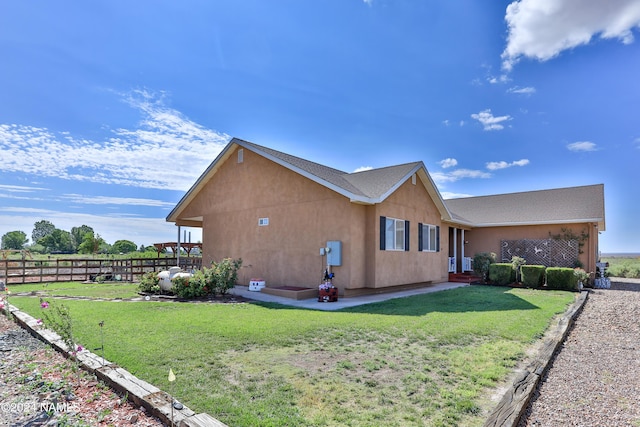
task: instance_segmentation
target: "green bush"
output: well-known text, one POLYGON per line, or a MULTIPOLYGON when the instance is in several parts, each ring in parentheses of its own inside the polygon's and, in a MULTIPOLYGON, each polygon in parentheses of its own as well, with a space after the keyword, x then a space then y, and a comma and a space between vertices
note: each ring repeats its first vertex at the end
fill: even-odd
POLYGON ((546 267, 542 265, 522 265, 521 268, 522 282, 526 287, 531 288, 536 288, 541 287, 544 283, 546 267))
POLYGON ((215 285, 214 292, 222 295, 226 295, 228 291, 234 287, 237 280, 237 272, 242 263, 242 259, 236 259, 226 258, 218 263, 212 262, 212 273, 215 280, 215 285))
POLYGON ((220 263, 212 262, 211 268, 204 267, 202 270, 197 271, 190 277, 175 277, 172 279, 173 287, 173 293, 179 297, 187 299, 203 297, 209 295, 226 295, 230 289, 234 287, 237 279, 237 272, 242 263, 241 259, 234 260, 230 258, 225 258, 220 263))
POLYGON ((150 293, 159 293, 160 289, 159 284, 158 272, 146 272, 141 278, 140 282, 137 289, 141 292, 150 293))
POLYGON ((489 270, 490 265, 496 262, 496 253, 482 252, 475 255, 473 259, 473 268, 474 272, 482 278, 483 282, 487 281, 489 270))
POLYGON ((204 282, 193 276, 187 277, 177 276, 171 279, 173 286, 172 290, 175 295, 181 298, 188 299, 199 298, 207 295, 206 287, 204 282))
POLYGON ((494 263, 489 265, 489 281, 496 284, 501 285, 507 285, 513 283, 515 280, 515 271, 510 263, 494 263))
POLYGON ((579 285, 581 282, 584 287, 589 286, 589 275, 584 269, 580 268, 574 268, 574 274, 579 285))
POLYGON ((578 282, 577 277, 574 273, 574 269, 570 268, 554 267, 550 267, 546 269, 546 279, 547 287, 551 289, 574 291, 578 290, 578 282))
POLYGON ((513 269, 515 272, 515 281, 518 282, 522 280, 521 273, 521 267, 526 264, 526 259, 517 256, 513 256, 511 260, 511 264, 513 269))

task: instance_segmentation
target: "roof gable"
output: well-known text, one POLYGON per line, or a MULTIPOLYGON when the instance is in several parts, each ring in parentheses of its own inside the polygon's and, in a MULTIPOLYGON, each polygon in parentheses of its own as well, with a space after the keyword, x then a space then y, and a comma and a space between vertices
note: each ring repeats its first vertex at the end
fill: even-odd
POLYGON ((418 162, 352 173, 348 173, 243 140, 234 137, 218 156, 198 179, 167 217, 168 222, 177 222, 181 212, 195 197, 232 153, 235 147, 241 147, 249 150, 326 187, 348 198, 354 203, 371 204, 381 203, 415 173, 427 190, 440 212, 443 218, 450 219, 450 215, 439 192, 430 177, 423 163, 418 162))

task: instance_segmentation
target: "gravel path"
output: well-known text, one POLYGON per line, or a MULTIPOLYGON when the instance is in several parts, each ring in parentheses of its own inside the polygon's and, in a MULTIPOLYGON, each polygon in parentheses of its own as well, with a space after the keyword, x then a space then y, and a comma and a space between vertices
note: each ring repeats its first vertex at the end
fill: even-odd
POLYGON ((582 312, 578 317, 564 344, 556 355, 551 367, 542 380, 519 426, 627 426, 640 427, 640 279, 616 279, 610 289, 599 289, 591 291, 582 312))

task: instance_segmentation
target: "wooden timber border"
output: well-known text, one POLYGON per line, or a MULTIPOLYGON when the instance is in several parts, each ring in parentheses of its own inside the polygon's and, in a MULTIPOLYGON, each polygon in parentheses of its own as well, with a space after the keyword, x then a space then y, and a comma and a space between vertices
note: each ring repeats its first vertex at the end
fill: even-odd
POLYGON ((565 340, 575 320, 580 313, 587 299, 588 291, 582 291, 575 301, 552 328, 537 355, 516 378, 511 386, 485 422, 484 427, 514 427, 518 425, 521 418, 526 410, 541 379, 549 368, 555 354, 565 340))
MULTIPOLYGON (((174 410, 175 397, 142 380, 115 364, 85 349, 75 354, 81 368, 91 373, 115 390, 119 392, 136 405, 142 406, 152 415, 158 418, 164 424, 168 426, 193 427, 229 427, 207 413, 198 414, 184 405, 179 409, 174 410)), ((69 350, 59 335, 53 331, 41 327, 36 319, 14 306, 9 305, 9 310, 17 323, 35 337, 48 344, 56 350, 69 358, 69 350)))
MULTIPOLYGON (((107 281, 127 281, 134 282, 139 281, 143 273, 166 270, 170 267, 177 265, 178 261, 174 256, 170 258, 146 258, 108 259, 54 258, 42 260, 0 260, 0 280, 7 284, 20 284, 50 282, 83 281, 101 279, 107 281)), ((188 271, 201 269, 202 264, 202 257, 180 257, 179 262, 181 268, 188 271)))

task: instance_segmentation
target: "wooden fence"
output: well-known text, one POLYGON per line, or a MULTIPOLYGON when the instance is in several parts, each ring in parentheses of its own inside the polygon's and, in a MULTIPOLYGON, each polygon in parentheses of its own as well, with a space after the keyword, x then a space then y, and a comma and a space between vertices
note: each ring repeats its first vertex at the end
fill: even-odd
MULTIPOLYGON (((75 258, 63 259, 57 259, 43 260, 0 260, 0 280, 8 284, 16 284, 71 281, 86 281, 99 279, 107 281, 128 281, 133 282, 138 281, 143 274, 147 272, 167 270, 171 267, 177 265, 177 258, 142 258, 120 259, 79 259, 75 258)), ((198 257, 181 257, 179 260, 181 268, 187 271, 201 269, 202 259, 198 257)))

